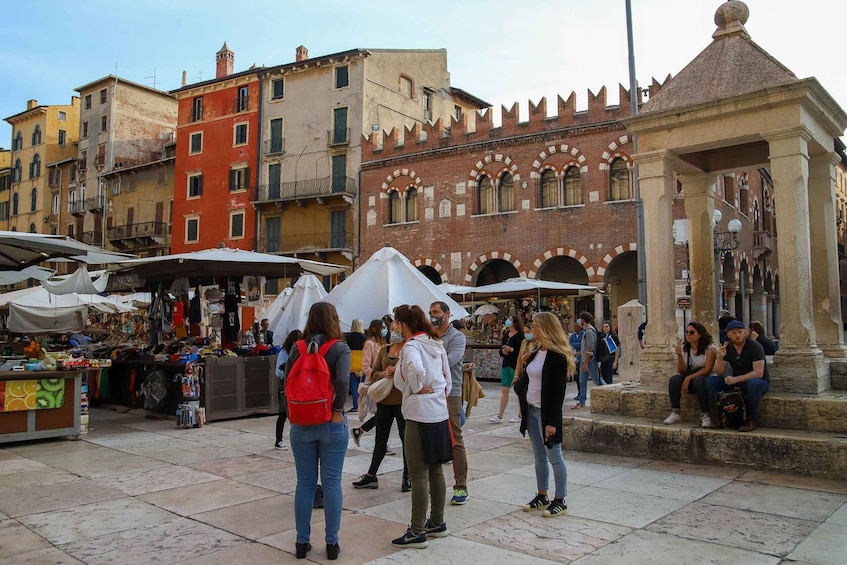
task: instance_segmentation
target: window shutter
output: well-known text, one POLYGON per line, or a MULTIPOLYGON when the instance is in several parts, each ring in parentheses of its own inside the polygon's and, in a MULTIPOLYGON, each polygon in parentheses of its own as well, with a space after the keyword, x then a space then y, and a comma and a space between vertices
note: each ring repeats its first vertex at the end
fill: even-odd
POLYGON ((200 175, 198 179, 198 195, 202 197, 203 191, 203 175, 200 175))
POLYGON ((249 167, 244 169, 244 187, 242 188, 249 188, 250 184, 250 169, 249 167))
POLYGON ((234 170, 230 170, 229 175, 229 190, 231 191, 235 190, 235 182, 236 184, 235 172, 234 170))

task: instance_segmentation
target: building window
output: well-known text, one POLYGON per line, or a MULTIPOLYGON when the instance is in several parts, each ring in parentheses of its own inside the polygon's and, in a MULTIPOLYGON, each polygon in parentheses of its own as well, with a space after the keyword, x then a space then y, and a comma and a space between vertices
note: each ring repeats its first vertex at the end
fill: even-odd
POLYGON ((582 204, 581 177, 579 168, 575 166, 569 166, 566 170, 564 177, 564 206, 570 206, 582 204))
POLYGON ((56 215, 59 211, 60 205, 60 195, 58 192, 53 194, 52 198, 51 207, 51 213, 56 215))
POLYGON ((229 182, 229 188, 230 192, 246 190, 249 185, 249 181, 250 173, 249 168, 245 167, 243 168, 233 169, 230 171, 229 182))
POLYGON ((15 165, 12 171, 12 176, 11 183, 20 183, 22 180, 22 165, 20 159, 16 159, 15 165))
POLYGON ((249 110, 249 86, 243 86, 239 87, 236 102, 236 112, 241 112, 249 110))
POLYGON ((283 119, 280 118, 270 120, 270 139, 268 153, 281 153, 283 150, 283 119))
POLYGON ((484 175, 479 178, 477 190, 477 214, 490 214, 495 212, 494 191, 490 177, 484 175))
POLYGON ((556 174, 553 170, 547 169, 542 172, 540 179, 540 197, 539 208, 545 208, 554 207, 558 206, 558 184, 556 174))
POLYGON ((272 99, 279 99, 284 98, 284 79, 280 78, 278 79, 274 79, 271 81, 272 89, 272 99))
POLYGON ((335 88, 341 88, 345 87, 349 85, 349 81, 348 66, 345 65, 336 67, 334 75, 335 77, 335 88))
POLYGON ((341 154, 332 156, 331 163, 331 188, 332 192, 342 192, 346 190, 347 171, 346 167, 347 163, 347 158, 346 154, 341 154))
POLYGON ((9 218, 9 201, 0 201, 0 221, 7 221, 9 218))
POLYGON ((245 214, 243 210, 238 212, 234 212, 230 214, 230 238, 244 238, 244 224, 245 214))
POLYGON ((186 230, 185 239, 186 243, 198 242, 199 238, 199 217, 191 217, 186 219, 186 230))
POLYGON ((749 215, 749 186, 742 184, 739 191, 739 211, 746 216, 749 215))
POLYGON ((197 154, 202 152, 202 148, 203 132, 195 132, 190 135, 190 144, 189 155, 197 154))
POLYGON ((724 191, 724 201, 732 206, 736 206, 735 195, 735 178, 734 174, 730 174, 723 177, 724 191))
POLYGON ((58 130, 58 143, 61 147, 62 146, 66 145, 67 138, 67 134, 65 130, 58 130))
POLYGON ((401 74, 400 79, 400 93, 404 96, 413 100, 414 96, 414 84, 411 78, 401 74))
POLYGON ((29 233, 37 233, 37 229, 34 223, 31 223, 29 227, 29 233))
POLYGON ((510 211, 514 210, 514 202, 513 179, 511 173, 504 173, 499 181, 497 195, 498 211, 502 212, 510 211))
POLYGON ((77 179, 77 167, 75 164, 71 164, 69 168, 69 182, 75 182, 77 179))
POLYGON ((238 145, 242 145, 247 143, 248 133, 248 123, 242 123, 234 125, 234 139, 233 144, 237 146, 238 145))
POLYGON ((406 192, 405 201, 405 222, 414 222, 418 221, 417 196, 417 190, 414 188, 409 188, 406 192))
POLYGON ((349 142, 348 137, 347 119, 348 113, 348 108, 345 107, 341 108, 333 108, 333 127, 331 139, 332 144, 344 144, 349 142))
POLYGON ((19 212, 19 195, 17 192, 13 194, 12 203, 12 214, 13 216, 17 216, 19 212))
POLYGON ((456 121, 460 120, 462 116, 462 109, 460 106, 456 105, 454 107, 453 116, 456 121))
POLYGON ((423 99, 424 119, 428 121, 432 120, 432 93, 425 89, 423 93, 423 99))
POLYGON ((82 138, 87 138, 88 136, 88 123, 87 121, 82 123, 82 138))
POLYGON ((101 132, 105 132, 107 131, 108 121, 108 117, 104 115, 105 116, 101 116, 100 126, 100 130, 101 132))
POLYGON ((630 189, 629 171, 625 161, 621 158, 616 158, 612 163, 610 167, 610 173, 609 177, 610 187, 610 201, 631 200, 630 189))
POLYGON ((62 111, 58 111, 58 120, 61 121, 66 121, 67 117, 67 116, 66 112, 62 111))
POLYGON ((192 106, 192 121, 199 121, 203 119, 203 96, 198 96, 193 99, 192 106))
POLYGON ((402 218, 401 214, 402 212, 400 195, 398 191, 393 190, 389 193, 388 212, 388 224, 394 224, 402 222, 402 218))
POLYGON ((37 189, 33 188, 31 191, 31 212, 35 212, 37 209, 37 189))
POLYGON ((12 150, 17 151, 23 149, 23 136, 22 131, 18 130, 14 139, 13 144, 12 150))
POLYGON ((41 162, 39 154, 35 154, 31 163, 30 162, 29 174, 29 178, 32 179, 40 177, 41 167, 41 162))
POLYGON ((100 103, 101 105, 106 103, 107 99, 107 90, 104 88, 99 91, 100 103))
POLYGON ((188 176, 188 198, 198 198, 202 196, 203 188, 203 174, 194 174, 188 176))
POLYGON ((112 195, 119 195, 121 191, 121 182, 119 178, 118 180, 114 180, 112 184, 112 195))
POLYGON ((35 146, 41 144, 42 140, 41 130, 40 125, 36 125, 31 136, 32 140, 32 145, 35 146))
POLYGON ((91 109, 92 105, 92 97, 90 94, 85 96, 84 101, 84 106, 86 110, 91 109))

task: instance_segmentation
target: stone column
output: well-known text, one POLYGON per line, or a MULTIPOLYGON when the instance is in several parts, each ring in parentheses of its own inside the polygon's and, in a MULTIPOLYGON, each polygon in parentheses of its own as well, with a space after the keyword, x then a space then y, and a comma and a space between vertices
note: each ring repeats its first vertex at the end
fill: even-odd
POLYGON ((648 323, 646 333, 647 347, 642 351, 641 364, 641 381, 644 386, 666 387, 668 371, 673 371, 675 360, 673 346, 676 342, 678 331, 675 321, 675 311, 674 246, 672 234, 673 218, 672 206, 675 191, 672 164, 673 154, 663 149, 635 154, 634 159, 639 167, 640 191, 644 206, 645 250, 648 306, 648 323))
POLYGON ((840 158, 834 153, 813 154, 810 159, 809 180, 809 200, 810 246, 814 253, 813 259, 815 266, 811 273, 812 287, 813 312, 817 345, 827 357, 843 359, 847 354, 843 340, 842 317, 840 297, 839 261, 837 249, 837 242, 835 182, 836 178, 836 167, 840 158))
POLYGON ((692 297, 691 318, 705 325, 714 336, 718 333, 717 320, 718 316, 717 291, 715 284, 715 260, 712 218, 714 208, 715 176, 702 175, 686 175, 678 177, 683 184, 685 211, 689 228, 689 274, 691 283, 692 297))
POLYGON ((812 290, 811 246, 808 185, 809 171, 808 141, 813 137, 805 127, 799 126, 762 134, 769 143, 771 171, 774 187, 774 203, 776 211, 776 223, 779 240, 777 247, 781 287, 779 291, 780 302, 779 315, 780 348, 775 357, 775 370, 771 380, 771 390, 777 392, 818 393, 829 388, 829 374, 824 365, 822 352, 817 348, 812 290))
POLYGON ((746 287, 747 283, 745 281, 745 286, 742 292, 742 319, 746 325, 751 321, 751 306, 750 299, 752 295, 752 290, 746 287))
POLYGON ((641 350, 637 335, 638 328, 645 318, 645 308, 635 298, 618 308, 618 336, 621 341, 621 353, 618 364, 619 382, 633 381, 640 379, 640 370, 641 350))
POLYGON ((766 300, 766 294, 760 291, 754 291, 751 297, 750 316, 750 321, 756 320, 761 322, 767 333, 768 331, 767 311, 766 300))
POLYGON ((738 317, 736 310, 736 296, 738 289, 735 287, 728 287, 724 284, 724 292, 726 304, 726 309, 729 311, 730 315, 736 318, 738 317))
POLYGON ((777 333, 775 329, 774 320, 774 299, 773 295, 767 295, 766 298, 767 301, 766 306, 767 309, 766 314, 766 320, 763 320, 763 323, 767 332, 769 336, 776 336, 777 333))
POLYGON ((599 332, 602 326, 602 322, 604 318, 604 296, 601 292, 594 293, 594 308, 595 326, 599 332))

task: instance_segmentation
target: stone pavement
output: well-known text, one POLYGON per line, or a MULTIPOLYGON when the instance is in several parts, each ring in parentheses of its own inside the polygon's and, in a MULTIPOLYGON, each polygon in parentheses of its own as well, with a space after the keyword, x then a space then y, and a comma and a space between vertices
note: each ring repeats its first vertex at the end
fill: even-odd
MULTIPOLYGON (((701 563, 847 563, 847 483, 722 467, 706 467, 567 451, 569 487, 568 515, 550 519, 520 509, 535 493, 533 460, 528 439, 520 438, 516 424, 489 424, 499 398, 498 385, 485 383, 487 398, 474 410, 464 429, 470 455, 469 502, 464 506, 446 506, 446 520, 452 535, 430 541, 428 549, 395 550, 389 541, 404 531, 409 518, 409 495, 400 492, 402 458, 389 455, 382 465, 379 490, 356 490, 349 484, 368 468, 374 432, 364 435, 360 449, 351 440, 345 468, 340 563, 440 564, 449 562, 497 564, 570 563, 580 564, 701 563)), ((220 422, 191 430, 175 429, 173 420, 148 420, 142 414, 93 410, 91 431, 83 441, 53 440, 0 446, 0 564, 47 563, 185 563, 222 564, 305 563, 294 558, 293 496, 295 476, 292 454, 272 449, 275 417, 220 422)), ((311 561, 324 562, 322 511, 314 511, 311 561)), ((452 470, 448 465, 444 473, 451 487, 452 470)), ((400 446, 395 433, 390 445, 400 446)))

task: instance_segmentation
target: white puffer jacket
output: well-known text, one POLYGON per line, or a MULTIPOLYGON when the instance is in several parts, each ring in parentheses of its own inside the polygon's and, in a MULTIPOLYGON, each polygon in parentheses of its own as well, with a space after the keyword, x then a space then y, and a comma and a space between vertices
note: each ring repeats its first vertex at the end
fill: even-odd
POLYGON ((452 386, 448 358, 441 341, 430 337, 424 334, 420 334, 409 339, 401 350, 397 368, 394 374, 394 385, 403 395, 401 411, 405 419, 428 424, 448 420, 447 399, 452 386), (434 393, 419 393, 426 384, 432 387, 434 393))

